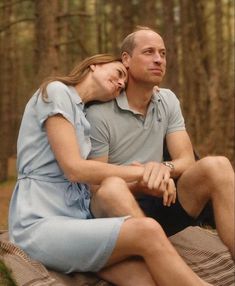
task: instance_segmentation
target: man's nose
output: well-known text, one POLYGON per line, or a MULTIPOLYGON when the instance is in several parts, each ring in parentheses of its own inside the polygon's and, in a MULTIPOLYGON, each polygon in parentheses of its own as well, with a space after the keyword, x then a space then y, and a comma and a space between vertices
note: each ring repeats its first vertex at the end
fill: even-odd
POLYGON ((163 59, 159 53, 156 53, 154 56, 154 62, 157 63, 162 63, 163 61, 163 59))

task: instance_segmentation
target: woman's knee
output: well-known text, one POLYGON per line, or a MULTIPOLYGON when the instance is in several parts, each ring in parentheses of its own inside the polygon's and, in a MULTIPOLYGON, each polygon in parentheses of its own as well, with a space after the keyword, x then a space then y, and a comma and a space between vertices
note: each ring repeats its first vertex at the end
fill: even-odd
POLYGON ((108 263, 108 264, 112 264, 121 261, 127 257, 138 256, 145 258, 150 256, 154 253, 157 255, 163 255, 164 252, 170 249, 170 244, 163 230, 157 221, 151 218, 144 217, 142 218, 130 218, 125 221, 121 227, 117 241, 116 240, 116 245, 108 263))
POLYGON ((161 226, 157 221, 153 219, 148 217, 144 217, 144 218, 129 219, 132 224, 131 228, 129 225, 129 231, 135 234, 135 240, 137 243, 137 245, 141 251, 149 251, 152 247, 152 246, 156 247, 157 246, 161 247, 167 239, 167 238, 161 226))

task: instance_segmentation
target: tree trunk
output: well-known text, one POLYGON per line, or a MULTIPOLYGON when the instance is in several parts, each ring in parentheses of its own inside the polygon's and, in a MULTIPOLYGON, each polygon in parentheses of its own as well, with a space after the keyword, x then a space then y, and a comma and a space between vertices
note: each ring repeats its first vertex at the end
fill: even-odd
POLYGON ((37 77, 37 79, 38 85, 44 77, 49 75, 54 74, 58 71, 59 66, 58 47, 58 23, 57 19, 58 13, 58 0, 35 0, 35 17, 36 15, 35 24, 35 35, 36 39, 35 58, 35 70, 37 77))
MULTIPOLYGON (((10 83, 14 85, 13 70, 14 72, 13 60, 12 33, 11 28, 7 28, 3 34, 1 34, 1 40, 0 49, 1 61, 0 70, 2 75, 0 80, 1 86, 1 92, 2 96, 0 98, 0 122, 1 126, 0 131, 0 182, 7 180, 8 158, 11 152, 12 140, 12 118, 13 110, 11 110, 12 106, 12 98, 11 87, 10 83)), ((3 3, 9 5, 5 5, 2 9, 2 19, 4 23, 8 22, 12 15, 12 10, 11 1, 4 0, 3 3)))
POLYGON ((172 0, 162 0, 163 14, 163 21, 164 19, 163 28, 164 26, 163 34, 164 40, 167 50, 167 72, 164 81, 163 86, 166 82, 166 86, 171 89, 178 95, 180 95, 179 90, 179 70, 178 65, 179 67, 178 56, 178 48, 176 28, 176 24, 174 14, 174 1, 172 0))

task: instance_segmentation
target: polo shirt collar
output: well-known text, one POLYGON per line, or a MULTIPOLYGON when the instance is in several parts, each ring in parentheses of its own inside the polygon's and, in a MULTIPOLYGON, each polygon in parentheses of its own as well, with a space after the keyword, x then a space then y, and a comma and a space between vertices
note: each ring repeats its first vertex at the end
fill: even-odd
POLYGON ((160 98, 159 94, 160 96, 160 91, 154 91, 151 99, 152 102, 156 102, 156 104, 159 100, 160 98))
MULTIPOLYGON (((123 91, 121 93, 116 99, 117 104, 120 109, 129 111, 135 114, 140 114, 140 113, 131 109, 130 109, 127 98, 126 93, 127 92, 123 91)), ((157 104, 159 97, 159 92, 154 92, 151 98, 150 104, 156 102, 157 104)))
POLYGON ((117 98, 116 96, 116 101, 118 106, 119 106, 120 109, 124 110, 133 111, 131 110, 130 110, 126 94, 125 90, 124 92, 123 90, 117 98))

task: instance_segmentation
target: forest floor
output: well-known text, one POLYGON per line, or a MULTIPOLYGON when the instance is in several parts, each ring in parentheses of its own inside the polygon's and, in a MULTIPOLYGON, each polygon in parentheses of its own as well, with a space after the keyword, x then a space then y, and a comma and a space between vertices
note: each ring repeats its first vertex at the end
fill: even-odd
POLYGON ((16 181, 15 178, 12 178, 7 181, 3 183, 0 184, 0 230, 6 230, 8 227, 8 216, 9 204, 10 200, 14 187, 16 181))

